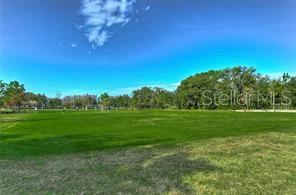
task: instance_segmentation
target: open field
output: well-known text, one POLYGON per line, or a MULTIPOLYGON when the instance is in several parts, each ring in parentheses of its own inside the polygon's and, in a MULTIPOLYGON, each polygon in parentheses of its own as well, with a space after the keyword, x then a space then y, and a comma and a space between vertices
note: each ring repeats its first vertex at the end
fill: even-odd
POLYGON ((281 193, 294 194, 296 187, 296 115, 292 113, 253 113, 190 111, 134 111, 118 112, 72 111, 67 113, 57 112, 47 112, 27 114, 0 115, 0 194, 24 192, 47 193, 47 192, 66 193, 199 193, 235 193, 244 194, 281 193))

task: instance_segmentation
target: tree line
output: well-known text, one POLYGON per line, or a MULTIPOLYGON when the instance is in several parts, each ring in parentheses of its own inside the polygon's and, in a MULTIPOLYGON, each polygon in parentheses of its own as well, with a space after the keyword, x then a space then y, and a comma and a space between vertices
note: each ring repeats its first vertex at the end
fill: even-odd
POLYGON ((126 94, 113 96, 105 93, 98 96, 89 94, 50 98, 43 94, 35 94, 31 92, 26 92, 24 85, 19 83, 18 81, 14 81, 7 83, 0 81, 0 107, 17 111, 34 108, 43 109, 59 109, 63 108, 72 109, 163 109, 171 108, 182 109, 270 109, 283 108, 287 109, 296 107, 296 76, 293 77, 286 73, 281 78, 275 79, 259 73, 255 69, 242 66, 220 70, 212 70, 194 75, 187 78, 182 81, 175 91, 169 91, 165 89, 157 87, 153 88, 149 87, 143 87, 133 91, 131 95, 126 94))
POLYGON ((277 108, 286 109, 296 107, 296 77, 291 77, 288 73, 284 73, 281 78, 275 79, 265 75, 256 72, 257 69, 239 66, 234 68, 215 71, 213 70, 191 76, 182 81, 176 92, 177 108, 196 109, 273 109, 277 108))

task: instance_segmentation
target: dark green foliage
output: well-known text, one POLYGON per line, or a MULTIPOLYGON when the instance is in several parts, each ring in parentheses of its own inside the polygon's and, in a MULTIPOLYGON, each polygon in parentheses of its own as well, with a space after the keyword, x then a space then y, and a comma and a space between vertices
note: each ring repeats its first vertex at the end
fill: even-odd
POLYGON ((156 103, 155 100, 154 96, 155 96, 154 92, 151 88, 147 87, 142 87, 141 89, 133 91, 132 100, 132 104, 136 107, 140 109, 147 108, 153 108, 156 103))
POLYGON ((58 108, 62 108, 63 106, 63 101, 59 98, 50 98, 49 101, 49 108, 53 108, 51 109, 58 108))
POLYGON ((288 95, 291 99, 291 103, 295 108, 296 106, 296 77, 292 77, 288 83, 287 84, 287 89, 289 93, 289 95, 288 95))
POLYGON ((36 107, 42 109, 42 108, 46 108, 48 103, 48 98, 43 94, 37 94, 37 95, 33 93, 29 92, 26 92, 24 96, 24 102, 22 104, 23 107, 26 108, 31 108, 36 107))
POLYGON ((106 93, 104 93, 100 95, 98 102, 102 105, 107 107, 111 106, 111 101, 110 96, 106 93))
POLYGON ((110 104, 112 107, 119 108, 124 108, 126 109, 130 107, 131 105, 131 100, 130 96, 126 95, 118 95, 120 96, 116 96, 110 97, 110 104))
POLYGON ((154 88, 154 95, 155 103, 154 107, 159 108, 163 108, 161 109, 173 107, 174 105, 175 93, 173 92, 171 92, 161 88, 154 88))
POLYGON ((1 79, 0 81, 0 107, 4 106, 4 98, 6 87, 6 83, 4 83, 1 79))
POLYGON ((182 81, 180 86, 178 87, 177 92, 177 99, 178 107, 181 108, 191 109, 192 108, 196 109, 201 108, 215 108, 214 102, 209 99, 213 99, 213 95, 219 91, 219 87, 220 79, 222 76, 223 72, 219 71, 209 71, 209 72, 197 74, 186 79, 182 81), (202 105, 199 103, 203 102, 207 105, 202 105))
POLYGON ((295 107, 295 103, 290 105, 290 101, 295 102, 295 87, 293 83, 296 77, 291 77, 285 73, 282 79, 270 79, 269 77, 258 74, 254 68, 243 67, 239 66, 231 69, 226 69, 219 71, 209 71, 191 76, 181 82, 181 84, 177 89, 176 93, 177 97, 177 104, 179 108, 186 109, 261 109, 288 108, 295 107))
POLYGON ((132 105, 137 108, 139 109, 158 108, 169 108, 174 106, 174 99, 175 95, 174 93, 161 88, 157 88, 143 87, 141 89, 133 91, 132 100, 132 105))

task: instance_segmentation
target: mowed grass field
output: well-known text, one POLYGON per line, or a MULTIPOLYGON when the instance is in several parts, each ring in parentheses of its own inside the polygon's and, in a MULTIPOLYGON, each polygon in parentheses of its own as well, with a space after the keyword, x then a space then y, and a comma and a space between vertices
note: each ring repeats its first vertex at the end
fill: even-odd
POLYGON ((68 111, 64 114, 60 111, 51 111, 27 114, 0 115, 0 194, 15 193, 105 193, 110 194, 119 193, 158 194, 207 193, 271 194, 276 193, 295 194, 296 186, 296 114, 290 113, 242 113, 218 111, 121 111, 117 112, 83 111, 68 111))

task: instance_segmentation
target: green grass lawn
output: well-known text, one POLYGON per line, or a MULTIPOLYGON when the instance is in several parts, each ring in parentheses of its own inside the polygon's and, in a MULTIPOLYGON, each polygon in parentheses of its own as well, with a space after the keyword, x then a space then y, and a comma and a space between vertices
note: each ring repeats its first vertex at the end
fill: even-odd
POLYGON ((202 111, 122 111, 118 112, 70 111, 63 113, 59 111, 26 114, 0 115, 0 194, 27 192, 44 193, 130 193, 236 193, 244 194, 257 193, 284 193, 293 194, 296 189, 296 115, 292 113, 241 113, 217 111, 210 112, 202 111))

